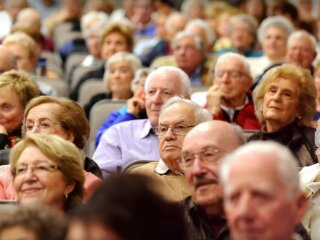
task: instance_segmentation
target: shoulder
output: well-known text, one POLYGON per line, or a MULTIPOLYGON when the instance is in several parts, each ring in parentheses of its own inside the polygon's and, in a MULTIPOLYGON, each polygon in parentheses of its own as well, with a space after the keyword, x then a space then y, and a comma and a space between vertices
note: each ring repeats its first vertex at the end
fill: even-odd
POLYGON ((170 55, 171 56, 162 56, 157 58, 152 62, 151 67, 152 69, 155 68, 163 66, 177 66, 177 63, 174 56, 170 55))
POLYGON ((154 173, 156 167, 158 163, 157 161, 151 161, 153 162, 146 163, 142 163, 140 162, 136 164, 143 164, 143 165, 135 167, 133 166, 135 165, 131 165, 130 168, 132 168, 127 171, 131 173, 143 174, 154 173))

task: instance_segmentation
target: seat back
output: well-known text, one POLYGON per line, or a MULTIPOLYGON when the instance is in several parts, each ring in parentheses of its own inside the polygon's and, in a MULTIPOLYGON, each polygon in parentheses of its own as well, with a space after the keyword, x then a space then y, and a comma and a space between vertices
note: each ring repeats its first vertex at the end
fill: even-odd
POLYGON ((88 156, 92 157, 93 154, 95 149, 94 144, 95 146, 95 136, 97 131, 104 121, 108 118, 109 114, 116 110, 120 109, 120 108, 126 104, 126 101, 122 100, 118 100, 104 99, 106 100, 101 100, 93 105, 90 112, 90 117, 89 121, 90 125, 90 134, 86 150, 87 150, 87 152, 88 156))
POLYGON ((78 102, 80 106, 83 106, 90 101, 91 98, 96 94, 105 92, 106 86, 105 88, 104 83, 102 79, 90 79, 82 84, 79 91, 79 95, 78 102))

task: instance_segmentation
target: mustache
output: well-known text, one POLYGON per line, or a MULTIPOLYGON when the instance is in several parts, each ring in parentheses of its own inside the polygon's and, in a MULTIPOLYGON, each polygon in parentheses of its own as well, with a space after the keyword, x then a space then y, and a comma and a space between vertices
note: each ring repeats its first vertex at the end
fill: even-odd
POLYGON ((219 183, 217 179, 210 178, 206 178, 201 176, 197 176, 199 177, 196 177, 194 183, 194 187, 197 188, 203 185, 214 184, 218 185, 219 183))

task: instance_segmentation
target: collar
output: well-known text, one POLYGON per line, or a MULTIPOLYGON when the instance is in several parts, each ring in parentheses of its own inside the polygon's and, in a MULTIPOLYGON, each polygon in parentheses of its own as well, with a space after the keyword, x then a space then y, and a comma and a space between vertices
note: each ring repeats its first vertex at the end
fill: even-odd
POLYGON ((150 135, 148 134, 154 134, 155 136, 155 133, 153 129, 149 120, 145 120, 141 133, 139 136, 140 139, 146 138, 146 137, 150 135))
POLYGON ((201 85, 202 84, 201 81, 201 77, 202 65, 198 65, 189 77, 192 84, 192 85, 197 86, 201 85))
POLYGON ((159 175, 163 175, 169 172, 170 169, 167 167, 162 159, 160 159, 155 169, 155 172, 159 174, 159 175))
POLYGON ((240 111, 242 109, 249 103, 249 98, 247 94, 245 100, 244 104, 238 107, 234 108, 230 108, 226 106, 221 104, 221 108, 226 112, 232 122, 232 120, 234 115, 236 111, 240 111))

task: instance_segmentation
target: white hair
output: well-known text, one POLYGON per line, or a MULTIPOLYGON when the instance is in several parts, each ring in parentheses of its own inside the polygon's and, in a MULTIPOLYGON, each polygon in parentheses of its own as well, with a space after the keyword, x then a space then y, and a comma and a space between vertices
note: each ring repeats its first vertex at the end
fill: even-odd
POLYGON ((202 123, 202 122, 211 121, 212 119, 212 114, 206 109, 205 109, 196 103, 189 99, 186 99, 179 96, 175 96, 171 98, 161 107, 160 116, 166 109, 175 104, 179 104, 180 103, 185 104, 193 108, 194 112, 195 120, 196 125, 202 123))
POLYGON ((145 91, 149 90, 150 81, 157 76, 164 76, 168 73, 166 72, 171 72, 175 74, 177 76, 176 78, 172 78, 171 81, 177 81, 177 79, 180 83, 180 95, 186 98, 189 98, 191 94, 191 84, 190 80, 188 76, 184 71, 179 68, 171 66, 162 66, 164 67, 160 67, 155 70, 154 70, 147 76, 145 84, 145 91))
POLYGON ((244 67, 245 72, 250 76, 250 66, 248 61, 247 58, 240 54, 232 52, 228 52, 219 56, 215 64, 214 71, 215 72, 217 72, 218 64, 228 58, 235 58, 239 60, 242 64, 244 67))
POLYGON ((206 34, 206 40, 208 44, 212 44, 214 42, 215 38, 215 36, 210 27, 208 23, 205 21, 201 19, 193 19, 188 22, 185 28, 185 31, 189 32, 190 29, 195 26, 196 27, 200 28, 204 30, 206 34))
POLYGON ((317 40, 316 39, 313 35, 309 33, 304 30, 296 30, 290 34, 288 38, 287 45, 290 46, 294 40, 301 38, 305 38, 304 37, 308 38, 312 45, 313 50, 316 51, 317 44, 317 40))
MULTIPOLYGON (((234 163, 242 162, 244 164, 247 159, 246 156, 251 155, 256 155, 259 153, 272 155, 277 158, 277 164, 278 174, 282 180, 287 192, 288 196, 292 198, 295 192, 300 189, 299 180, 298 169, 298 165, 297 160, 292 153, 288 148, 276 142, 266 141, 254 141, 248 143, 237 149, 235 151, 223 158, 222 162, 220 166, 220 179, 223 184, 227 186, 230 175, 230 171, 231 167, 234 163)), ((254 160, 256 161, 260 161, 258 155, 254 160)))
POLYGON ((101 31, 101 32, 108 22, 109 18, 107 14, 105 12, 97 11, 90 11, 81 17, 81 27, 82 35, 86 38, 89 36, 92 31, 101 31), (96 19, 99 21, 89 28, 86 28, 86 25, 94 19, 96 19))

